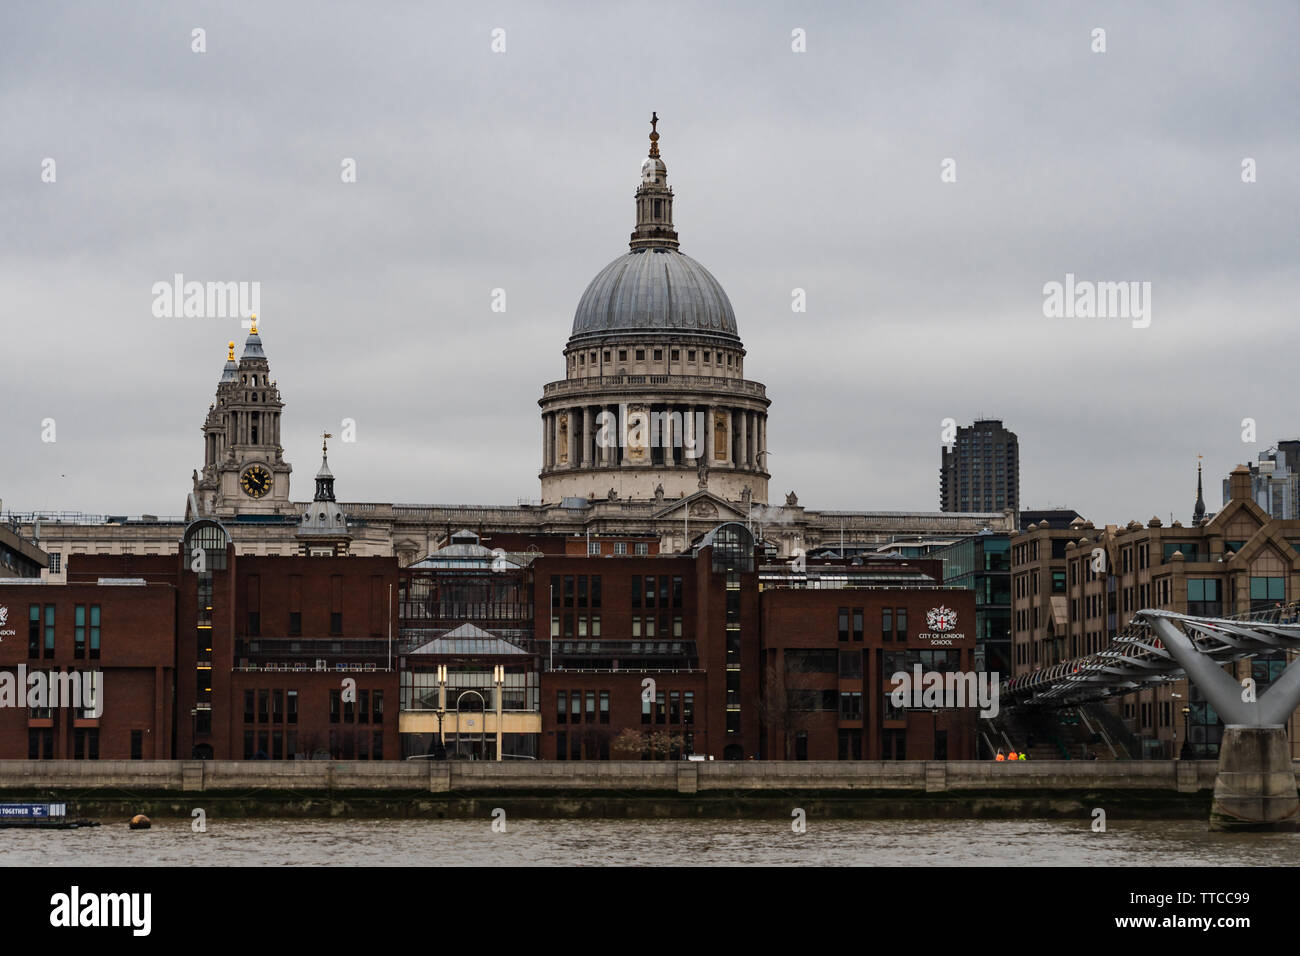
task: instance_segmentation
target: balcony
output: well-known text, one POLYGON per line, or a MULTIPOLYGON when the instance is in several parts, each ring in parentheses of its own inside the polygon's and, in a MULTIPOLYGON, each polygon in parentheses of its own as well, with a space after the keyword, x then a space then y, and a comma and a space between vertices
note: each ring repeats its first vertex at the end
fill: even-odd
POLYGON ((720 391, 746 395, 766 402, 765 386, 758 382, 722 376, 674 375, 640 375, 595 376, 562 380, 544 384, 543 398, 599 393, 605 395, 622 391, 638 393, 650 390, 658 392, 716 392, 720 391))

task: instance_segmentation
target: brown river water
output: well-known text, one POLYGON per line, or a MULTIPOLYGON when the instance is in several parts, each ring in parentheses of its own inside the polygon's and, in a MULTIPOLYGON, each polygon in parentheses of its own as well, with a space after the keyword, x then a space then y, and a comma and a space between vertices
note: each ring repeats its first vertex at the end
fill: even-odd
POLYGON ((221 820, 208 817, 205 832, 195 833, 188 820, 159 820, 150 830, 130 831, 122 821, 84 830, 31 832, 14 829, 0 830, 0 865, 44 866, 515 865, 645 865, 649 866, 742 865, 1053 866, 1300 865, 1300 834, 1211 834, 1203 821, 1112 821, 1106 833, 1093 833, 1087 820, 945 821, 807 821, 805 833, 794 833, 790 823, 777 820, 504 820, 505 832, 494 832, 491 820, 221 820))

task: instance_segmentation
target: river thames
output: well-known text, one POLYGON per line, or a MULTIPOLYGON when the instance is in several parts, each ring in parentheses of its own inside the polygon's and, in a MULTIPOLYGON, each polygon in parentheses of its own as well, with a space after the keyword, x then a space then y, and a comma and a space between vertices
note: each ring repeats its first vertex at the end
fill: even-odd
POLYGON ((491 820, 224 820, 208 818, 206 832, 195 833, 188 820, 159 820, 150 830, 130 831, 124 821, 81 830, 53 831, 0 830, 0 863, 9 866, 529 865, 533 866, 616 865, 681 866, 756 865, 779 866, 1067 866, 1300 865, 1300 834, 1225 834, 1208 832, 1204 821, 1115 821, 1104 834, 1092 832, 1089 821, 876 821, 808 820, 806 832, 794 833, 789 822, 777 820, 568 820, 506 819, 504 832, 493 832, 491 820))

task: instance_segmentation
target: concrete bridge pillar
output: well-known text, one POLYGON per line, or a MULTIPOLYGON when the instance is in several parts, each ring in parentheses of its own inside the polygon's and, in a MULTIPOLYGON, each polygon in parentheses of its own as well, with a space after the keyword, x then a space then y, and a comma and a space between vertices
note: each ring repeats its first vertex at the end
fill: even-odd
POLYGON ((1300 806, 1288 737, 1284 725, 1250 726, 1231 724, 1226 726, 1220 748, 1220 757, 1209 827, 1214 831, 1258 831, 1291 832, 1296 830, 1300 806))

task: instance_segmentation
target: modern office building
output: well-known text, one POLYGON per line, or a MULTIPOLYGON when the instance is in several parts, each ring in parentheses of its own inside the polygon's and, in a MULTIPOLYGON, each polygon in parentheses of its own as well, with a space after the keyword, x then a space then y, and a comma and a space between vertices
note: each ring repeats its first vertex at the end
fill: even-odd
POLYGON ((958 428, 954 442, 942 449, 940 480, 940 507, 943 512, 952 512, 1018 510, 1020 504, 1018 439, 1015 433, 1005 428, 1001 420, 978 420, 971 425, 958 428))
POLYGON ((930 557, 943 561, 942 583, 946 586, 972 590, 975 596, 975 642, 972 665, 978 671, 993 671, 1004 677, 1013 674, 1011 643, 1011 583, 1010 534, 991 532, 973 536, 931 553, 930 557))
MULTIPOLYGON (((1276 446, 1259 454, 1257 462, 1248 464, 1251 486, 1251 498, 1265 511, 1276 518, 1289 519, 1300 518, 1300 440, 1280 441, 1276 446)), ((1230 478, 1224 478, 1222 485, 1223 500, 1226 505, 1230 499, 1230 478)))

